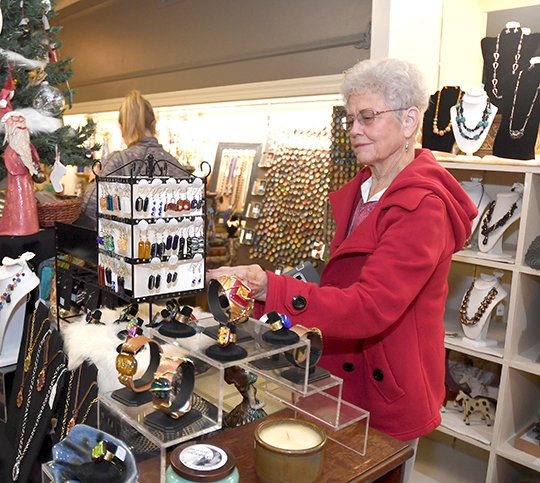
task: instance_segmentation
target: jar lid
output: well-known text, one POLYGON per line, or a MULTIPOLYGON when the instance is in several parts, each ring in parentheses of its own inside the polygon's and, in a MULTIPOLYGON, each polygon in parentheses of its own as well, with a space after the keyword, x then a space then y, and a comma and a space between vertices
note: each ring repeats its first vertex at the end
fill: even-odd
POLYGON ((200 444, 186 443, 174 449, 170 460, 172 468, 176 474, 194 482, 207 482, 218 481, 224 478, 234 471, 235 465, 235 461, 233 456, 223 449, 213 445, 207 444, 200 444))

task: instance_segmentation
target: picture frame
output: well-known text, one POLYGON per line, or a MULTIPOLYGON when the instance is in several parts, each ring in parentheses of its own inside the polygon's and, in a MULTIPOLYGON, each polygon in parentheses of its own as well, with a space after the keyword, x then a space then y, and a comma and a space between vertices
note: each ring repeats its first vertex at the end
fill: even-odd
POLYGON ((262 203, 258 202, 250 202, 247 207, 246 216, 247 218, 258 219, 261 213, 262 209, 262 203))
POLYGON ((252 189, 251 191, 251 195, 256 196, 263 196, 266 192, 267 184, 267 180, 263 178, 256 178, 253 183, 252 189))
POLYGON ((223 200, 223 205, 231 208, 236 212, 243 212, 249 189, 252 184, 255 171, 261 158, 262 148, 262 144, 258 143, 236 143, 220 142, 216 151, 216 155, 209 184, 209 190, 218 193, 223 200))
POLYGON ((255 230, 251 229, 241 228, 239 240, 241 244, 246 245, 252 245, 254 241, 256 233, 255 230))

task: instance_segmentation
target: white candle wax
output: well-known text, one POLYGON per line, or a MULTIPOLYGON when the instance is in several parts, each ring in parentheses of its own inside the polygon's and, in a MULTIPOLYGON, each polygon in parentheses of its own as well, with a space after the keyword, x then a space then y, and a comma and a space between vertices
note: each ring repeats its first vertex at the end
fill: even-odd
POLYGON ((267 425, 260 430, 259 435, 260 439, 269 445, 280 449, 291 450, 304 450, 313 448, 319 445, 323 440, 321 434, 309 426, 301 423, 290 422, 267 425))

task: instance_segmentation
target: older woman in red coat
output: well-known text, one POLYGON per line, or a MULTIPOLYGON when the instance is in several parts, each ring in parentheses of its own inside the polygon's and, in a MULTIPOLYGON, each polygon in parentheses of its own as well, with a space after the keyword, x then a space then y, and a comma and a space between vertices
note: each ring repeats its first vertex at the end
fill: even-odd
POLYGON ((403 441, 413 440, 431 431, 441 423, 440 408, 444 394, 445 355, 443 317, 447 292, 447 278, 453 253, 461 249, 471 233, 471 223, 476 215, 476 207, 455 179, 437 163, 430 150, 414 149, 415 137, 428 102, 428 95, 422 74, 416 66, 396 59, 386 59, 378 61, 362 61, 345 73, 342 90, 348 114, 344 119, 358 163, 364 166, 353 180, 329 197, 336 224, 336 233, 330 248, 330 258, 322 274, 320 286, 263 270, 257 265, 225 267, 209 272, 210 278, 233 273, 248 283, 265 311, 273 310, 288 314, 295 323, 320 327, 324 336, 324 354, 319 364, 344 379, 343 398, 371 412, 371 425, 403 441))

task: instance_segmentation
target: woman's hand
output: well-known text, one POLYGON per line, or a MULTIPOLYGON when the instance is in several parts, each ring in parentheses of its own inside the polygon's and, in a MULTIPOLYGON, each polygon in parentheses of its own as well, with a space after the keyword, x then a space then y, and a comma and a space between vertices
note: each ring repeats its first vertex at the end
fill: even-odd
POLYGON ((206 277, 207 281, 218 278, 223 275, 233 275, 237 277, 247 284, 252 289, 252 297, 256 300, 262 302, 266 301, 268 278, 266 272, 258 265, 255 264, 251 265, 244 265, 231 267, 229 266, 223 266, 219 268, 208 270, 206 277))

